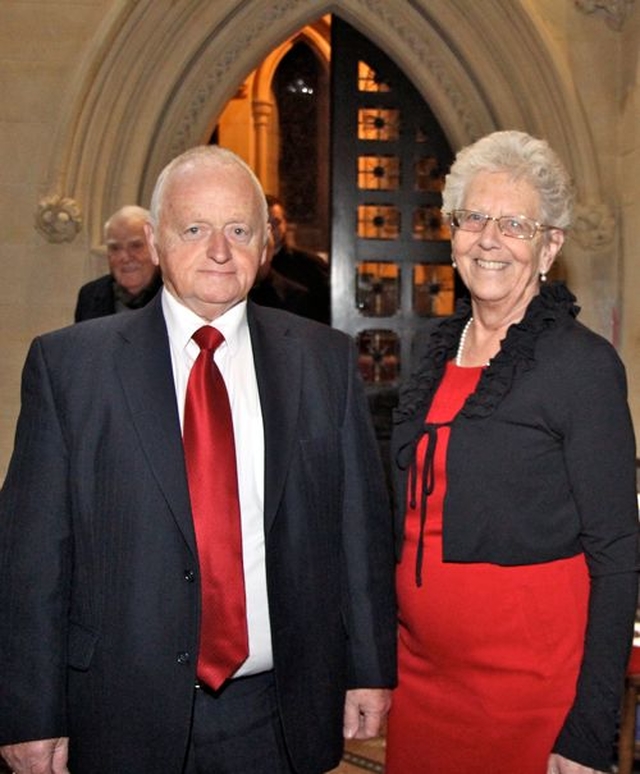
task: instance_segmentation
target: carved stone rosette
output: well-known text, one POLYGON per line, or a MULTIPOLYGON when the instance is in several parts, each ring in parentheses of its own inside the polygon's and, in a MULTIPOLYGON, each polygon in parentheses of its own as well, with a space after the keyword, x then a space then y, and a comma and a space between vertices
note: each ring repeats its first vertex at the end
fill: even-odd
POLYGON ((587 14, 594 14, 603 16, 608 26, 617 31, 620 31, 624 25, 630 13, 635 0, 574 0, 576 7, 581 11, 587 14))
POLYGON ((577 204, 575 208, 574 224, 571 230, 571 235, 584 250, 597 250, 612 244, 616 228, 616 219, 609 206, 601 203, 591 203, 589 204, 577 204))
POLYGON ((44 198, 40 200, 35 216, 35 227, 50 243, 72 242, 81 230, 83 221, 80 208, 77 202, 71 198, 55 194, 44 198))

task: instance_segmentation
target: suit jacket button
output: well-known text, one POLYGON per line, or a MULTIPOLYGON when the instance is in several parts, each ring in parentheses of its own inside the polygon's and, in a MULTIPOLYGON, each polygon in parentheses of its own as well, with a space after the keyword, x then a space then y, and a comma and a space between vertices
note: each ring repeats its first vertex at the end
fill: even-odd
POLYGON ((194 571, 190 569, 186 569, 184 572, 184 578, 187 582, 192 583, 193 583, 195 579, 195 575, 194 571))
POLYGON ((189 652, 181 652, 177 654, 177 660, 179 664, 189 664, 191 659, 190 660, 190 656, 189 652))

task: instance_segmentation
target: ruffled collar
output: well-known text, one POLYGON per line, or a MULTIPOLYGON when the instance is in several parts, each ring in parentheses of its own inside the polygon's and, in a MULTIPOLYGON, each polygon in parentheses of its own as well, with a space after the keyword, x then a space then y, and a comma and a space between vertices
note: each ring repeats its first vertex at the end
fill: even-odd
MULTIPOLYGON (((536 342, 541 334, 568 316, 576 317, 579 312, 575 297, 562 282, 554 282, 542 286, 539 294, 532 299, 522 320, 510 326, 499 352, 484 370, 475 391, 469 395, 460 413, 468 418, 488 417, 493 412, 509 392, 516 377, 534 367, 536 342)), ((418 367, 400 390, 398 407, 394 410, 394 422, 399 423, 419 415, 422 420, 444 373, 447 362, 455 356, 462 331, 471 314, 471 305, 469 299, 462 299, 458 303, 454 314, 438 323, 431 335, 418 367)))

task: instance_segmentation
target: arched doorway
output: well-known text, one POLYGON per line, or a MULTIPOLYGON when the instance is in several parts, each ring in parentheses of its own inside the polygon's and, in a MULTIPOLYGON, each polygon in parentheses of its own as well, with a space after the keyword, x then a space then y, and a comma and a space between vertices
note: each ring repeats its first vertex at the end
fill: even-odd
POLYGON ((284 203, 290 230, 290 241, 299 247, 320 254, 328 260, 330 223, 329 182, 329 130, 330 17, 326 16, 311 25, 307 25, 274 49, 256 69, 248 75, 241 90, 225 107, 218 119, 215 132, 215 141, 235 151, 253 165, 267 193, 275 195, 284 203))
MULTIPOLYGON (((68 96, 67 109, 52 147, 50 168, 39 189, 80 203, 91 247, 99 246, 103 219, 123 201, 147 202, 153 183, 164 163, 187 147, 207 141, 225 105, 252 71, 296 31, 316 24, 330 8, 321 0, 294 0, 271 7, 258 0, 212 3, 207 0, 178 0, 166 8, 145 0, 136 4, 119 2, 96 37, 92 61, 68 96)), ((596 151, 564 58, 556 52, 554 39, 532 3, 491 0, 476 5, 460 0, 435 5, 425 0, 335 0, 330 7, 383 50, 397 63, 432 109, 454 150, 495 128, 521 128, 549 139, 577 179, 579 200, 591 213, 606 209, 596 151), (523 50, 527 55, 527 67, 521 67, 523 50)), ((619 253, 614 240, 605 245, 588 237, 565 247, 564 260, 571 283, 583 302, 585 322, 610 337, 612 313, 619 293, 619 253), (598 261, 598 282, 594 284, 592 266, 598 261)), ((586 229, 597 230, 598 219, 585 218, 586 229)))

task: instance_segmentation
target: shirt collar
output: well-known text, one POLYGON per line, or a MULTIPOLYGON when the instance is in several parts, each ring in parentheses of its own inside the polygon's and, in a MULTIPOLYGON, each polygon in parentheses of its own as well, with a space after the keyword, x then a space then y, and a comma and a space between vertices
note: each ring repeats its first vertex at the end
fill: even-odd
MULTIPOLYGON (((198 329, 207 324, 203 319, 177 299, 164 287, 162 293, 162 307, 170 339, 179 350, 184 350, 191 345, 197 346, 192 340, 192 336, 198 329)), ((246 299, 236 304, 214 320, 210 324, 221 332, 232 355, 236 353, 240 343, 240 332, 247 324, 246 299)))

